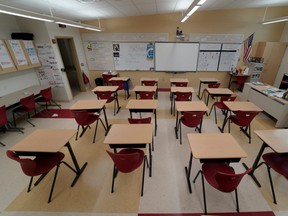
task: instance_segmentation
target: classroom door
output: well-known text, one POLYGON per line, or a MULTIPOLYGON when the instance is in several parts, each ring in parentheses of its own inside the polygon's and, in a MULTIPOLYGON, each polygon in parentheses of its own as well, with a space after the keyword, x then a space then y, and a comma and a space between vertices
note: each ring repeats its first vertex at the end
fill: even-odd
POLYGON ((73 38, 61 38, 57 37, 57 43, 65 69, 72 93, 73 97, 74 96, 78 94, 82 91, 86 90, 82 80, 81 70, 77 55, 73 38))

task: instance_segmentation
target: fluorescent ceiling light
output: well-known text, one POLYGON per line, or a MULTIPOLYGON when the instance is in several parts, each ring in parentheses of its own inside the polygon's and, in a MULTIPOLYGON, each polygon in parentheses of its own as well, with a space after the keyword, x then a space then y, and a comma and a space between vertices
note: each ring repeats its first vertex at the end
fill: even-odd
POLYGON ((187 10, 186 10, 181 19, 181 22, 185 22, 195 11, 199 9, 199 7, 207 0, 194 0, 187 10))
POLYGON ((281 17, 277 18, 264 21, 260 22, 262 24, 270 24, 279 22, 283 22, 288 21, 288 16, 284 17, 281 17))
POLYGON ((11 15, 18 16, 26 18, 38 20, 48 22, 53 22, 73 27, 96 31, 101 31, 103 30, 99 27, 94 26, 90 25, 82 24, 82 23, 64 19, 52 16, 46 15, 41 14, 33 12, 20 9, 7 6, 0 4, 0 13, 8 14, 11 15))

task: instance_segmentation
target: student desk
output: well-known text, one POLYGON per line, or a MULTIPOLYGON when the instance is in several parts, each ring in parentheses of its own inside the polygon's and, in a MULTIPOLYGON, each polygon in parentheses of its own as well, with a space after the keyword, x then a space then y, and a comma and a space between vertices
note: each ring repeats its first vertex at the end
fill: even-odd
POLYGON ((77 130, 67 129, 38 129, 23 139, 11 148, 9 149, 17 154, 17 155, 30 156, 43 153, 54 153, 60 151, 63 146, 67 147, 73 162, 76 175, 71 185, 73 187, 82 173, 86 167, 88 163, 86 161, 81 168, 78 163, 69 141, 75 134, 77 130))
MULTIPOLYGON (((247 74, 235 74, 229 73, 230 77, 228 86, 229 90, 234 79, 236 82, 237 78, 238 77, 246 77, 246 79, 245 83, 251 75, 247 74)), ((244 87, 244 82, 243 85, 244 87)))
POLYGON ((170 82, 171 86, 176 85, 176 83, 186 82, 189 83, 189 80, 186 78, 170 78, 170 82))
POLYGON ((20 103, 20 99, 28 96, 32 94, 37 97, 39 95, 40 91, 48 87, 49 86, 38 86, 34 85, 24 89, 19 90, 9 94, 2 96, 0 96, 0 106, 6 105, 6 109, 11 109, 15 107, 20 103))
POLYGON ((136 98, 136 99, 138 98, 138 94, 140 94, 140 92, 154 92, 155 94, 154 93, 154 98, 156 98, 157 88, 157 86, 135 86, 133 90, 135 92, 136 98))
POLYGON ((218 79, 212 78, 199 78, 200 81, 199 86, 198 95, 197 95, 200 100, 200 94, 202 82, 204 84, 214 83, 218 83, 220 81, 218 79))
MULTIPOLYGON (((244 101, 224 101, 223 103, 225 104, 230 112, 245 111, 251 111, 262 112, 263 110, 261 109, 253 103, 252 102, 244 101)), ((228 112, 226 112, 223 123, 221 130, 220 128, 218 129, 222 132, 223 132, 226 124, 228 120, 228 112)), ((248 135, 243 131, 245 133, 246 137, 248 135)))
POLYGON ((103 72, 102 75, 104 74, 105 75, 113 75, 111 76, 116 77, 119 75, 117 74, 119 73, 115 72, 105 71, 107 72, 103 72))
POLYGON ((190 193, 192 193, 191 185, 190 181, 190 177, 192 165, 192 161, 193 157, 200 160, 200 163, 229 162, 227 163, 235 162, 239 162, 241 158, 247 157, 246 153, 232 135, 227 133, 210 133, 194 134, 187 134, 189 143, 190 144, 191 152, 188 167, 186 165, 185 169, 187 181, 190 193))
POLYGON ((113 92, 115 97, 117 108, 116 114, 117 113, 118 113, 121 108, 119 105, 118 94, 117 92, 118 86, 98 86, 92 90, 94 93, 104 91, 109 91, 113 92))
POLYGON ((145 77, 140 79, 141 85, 144 85, 144 81, 155 81, 156 86, 157 86, 155 98, 158 98, 158 84, 159 80, 160 79, 156 78, 145 77))
MULTIPOLYGON (((178 127, 179 113, 187 111, 203 111, 207 112, 209 110, 208 108, 203 101, 177 101, 175 102, 176 112, 177 110, 176 119, 176 124, 175 129, 176 139, 178 139, 177 129, 178 127)), ((200 130, 201 130, 202 122, 201 120, 200 130)))
MULTIPOLYGON (((257 167, 263 153, 266 147, 270 147, 273 151, 280 154, 284 153, 288 153, 288 141, 287 139, 288 129, 273 129, 271 130, 256 130, 254 131, 257 136, 263 141, 263 143, 254 162, 252 166, 253 170, 249 174, 257 185, 259 186, 257 187, 261 187, 261 185, 257 179, 254 174, 254 169, 257 167)), ((243 165, 247 170, 249 168, 248 167, 244 162, 243 165)))
POLYGON ((233 93, 230 89, 226 88, 206 88, 208 94, 206 102, 207 107, 208 106, 209 100, 209 96, 214 97, 229 96, 231 96, 233 93))
MULTIPOLYGON (((172 115, 172 108, 174 112, 173 112, 175 116, 175 96, 176 92, 191 92, 193 94, 195 92, 193 87, 178 87, 172 86, 170 91, 171 91, 172 100, 171 101, 171 106, 170 110, 172 115), (174 110, 173 107, 173 103, 174 105, 174 110)), ((192 99, 192 94, 191 96, 191 101, 192 99)))
POLYGON ((103 110, 105 121, 106 127, 107 129, 106 134, 107 134, 111 126, 111 125, 108 124, 108 121, 106 113, 106 109, 105 105, 107 101, 108 100, 79 100, 69 108, 71 109, 69 110, 88 110, 88 111, 100 113, 101 111, 102 110, 103 110))
POLYGON ((127 100, 130 96, 129 91, 129 83, 128 83, 130 79, 129 77, 111 77, 113 78, 109 79, 110 83, 112 81, 123 81, 127 86, 127 88, 123 88, 125 89, 123 90, 127 92, 127 100))
POLYGON ((157 112, 158 100, 144 100, 130 99, 127 104, 126 107, 126 109, 129 109, 131 119, 132 117, 132 113, 135 112, 143 112, 154 113, 155 127, 155 135, 156 137, 157 129, 157 112))
MULTIPOLYGON (((149 175, 151 178, 152 174, 152 156, 151 145, 153 141, 153 133, 152 124, 113 124, 109 132, 105 138, 104 140, 104 144, 106 144, 110 146, 110 148, 113 148, 115 153, 116 153, 117 148, 146 148, 146 145, 150 146, 149 147, 149 175)), ((145 162, 144 165, 145 167, 145 162)))

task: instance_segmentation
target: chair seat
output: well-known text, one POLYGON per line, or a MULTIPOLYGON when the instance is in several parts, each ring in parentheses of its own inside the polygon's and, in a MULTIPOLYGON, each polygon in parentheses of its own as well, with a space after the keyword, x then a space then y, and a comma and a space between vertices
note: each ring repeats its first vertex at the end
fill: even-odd
POLYGON ((95 122, 99 117, 99 115, 93 114, 95 113, 91 114, 89 112, 88 118, 86 120, 85 124, 88 125, 89 125, 95 122))
POLYGON ((274 170, 280 174, 286 177, 288 177, 288 157, 287 155, 283 156, 274 152, 270 152, 272 153, 267 153, 262 156, 263 160, 274 170))
POLYGON ((207 164, 203 164, 202 168, 203 174, 206 180, 210 185, 219 190, 223 192, 232 192, 230 191, 222 191, 215 177, 217 173, 221 172, 231 174, 235 174, 235 171, 226 163, 205 163, 207 164))
POLYGON ((215 106, 220 109, 223 110, 227 110, 228 109, 226 105, 222 102, 218 101, 220 102, 214 102, 214 106, 215 106))
MULTIPOLYGON (((142 163, 144 159, 144 151, 140 149, 123 149, 119 151, 119 154, 131 154, 138 153, 139 155, 138 160, 134 161, 127 170, 127 172, 131 172, 139 167, 142 163)), ((125 173, 125 170, 121 169, 123 170, 120 171, 125 173)))

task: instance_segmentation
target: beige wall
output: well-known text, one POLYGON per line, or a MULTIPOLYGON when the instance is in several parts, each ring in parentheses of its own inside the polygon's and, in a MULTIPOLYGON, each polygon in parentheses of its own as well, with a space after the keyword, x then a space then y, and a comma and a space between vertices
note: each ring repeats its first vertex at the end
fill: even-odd
MULTIPOLYGON (((182 23, 180 22, 181 14, 169 14, 146 16, 120 18, 100 20, 101 26, 107 33, 169 33, 169 41, 175 41, 175 35, 177 25, 186 35, 185 40, 188 40, 189 33, 210 34, 243 34, 245 39, 246 38, 255 31, 253 44, 252 57, 257 47, 257 42, 262 41, 271 41, 276 42, 280 41, 284 29, 285 23, 281 23, 268 25, 262 25, 258 23, 263 20, 265 12, 265 8, 259 8, 255 9, 229 10, 224 10, 196 12, 186 22, 182 23)), ((176 73, 152 72, 148 71, 143 72, 133 71, 120 71, 120 76, 130 76, 133 85, 138 85, 140 77, 159 77, 159 87, 169 87, 169 77, 185 77, 189 79, 193 87, 197 88, 199 84, 198 77, 213 77, 217 78, 222 82, 221 87, 227 87, 229 76, 224 72, 218 72, 176 73)), ((267 9, 265 20, 268 19, 287 15, 288 7, 277 7, 267 9)), ((90 71, 90 80, 93 80, 97 77, 101 76, 102 71, 90 71)), ((97 26, 99 25, 98 20, 88 21, 85 23, 97 26)), ((242 54, 238 65, 243 65, 242 58, 242 54)))

